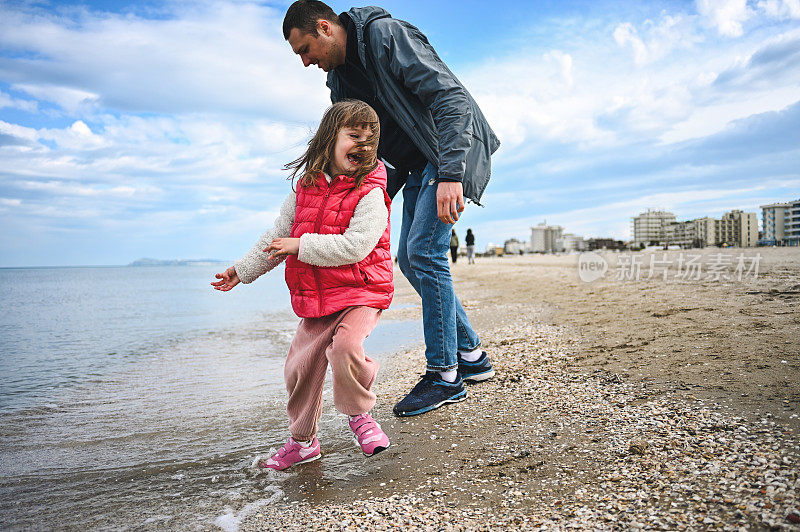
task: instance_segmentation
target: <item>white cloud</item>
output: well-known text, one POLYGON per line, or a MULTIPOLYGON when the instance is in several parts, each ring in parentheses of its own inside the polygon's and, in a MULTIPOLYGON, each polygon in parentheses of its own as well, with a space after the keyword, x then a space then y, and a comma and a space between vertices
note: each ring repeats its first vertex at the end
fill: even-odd
POLYGON ((162 190, 157 187, 136 187, 120 185, 112 187, 91 185, 73 182, 51 181, 18 181, 8 183, 18 189, 34 191, 43 191, 60 196, 74 196, 107 198, 131 198, 137 196, 142 197, 153 197, 162 193, 162 190))
POLYGON ((647 20, 638 28, 629 22, 619 23, 613 33, 614 40, 619 46, 624 48, 629 46, 632 50, 635 63, 641 65, 657 61, 667 56, 676 49, 686 49, 691 47, 702 40, 689 17, 677 14, 673 15, 662 14, 661 18, 657 21, 647 20))
POLYGON ((758 9, 764 12, 767 16, 780 19, 800 19, 800 0, 760 0, 757 4, 758 9))
POLYGON ((63 129, 44 129, 39 131, 37 135, 37 140, 50 140, 55 142, 59 148, 66 150, 74 150, 79 151, 96 149, 109 145, 109 142, 101 136, 94 133, 85 122, 78 120, 73 123, 70 127, 63 129))
POLYGON ((15 98, 8 94, 0 90, 0 109, 7 108, 14 108, 32 112, 38 111, 38 105, 36 101, 15 98))
POLYGON ((573 82, 572 68, 573 64, 572 56, 559 50, 553 50, 544 54, 543 59, 546 61, 551 61, 557 64, 565 87, 568 89, 572 88, 573 82))
POLYGON ((684 121, 674 124, 661 135, 661 141, 668 144, 707 136, 722 131, 734 121, 756 114, 782 109, 798 101, 798 90, 793 87, 784 87, 769 91, 749 93, 733 101, 727 101, 695 108, 684 121))
POLYGON ((634 55, 634 59, 637 64, 641 64, 646 62, 648 56, 647 49, 643 41, 638 36, 636 28, 630 23, 626 22, 618 25, 613 34, 615 41, 622 47, 630 45, 633 50, 634 55))
POLYGON ((171 12, 167 18, 151 20, 132 15, 83 12, 72 13, 69 17, 15 10, 9 7, 0 7, 0 46, 22 52, 21 56, 6 59, 0 67, 0 77, 34 97, 57 104, 69 113, 83 115, 100 108, 126 111, 168 113, 197 112, 228 112, 266 115, 294 120, 315 120, 328 103, 323 73, 315 68, 305 69, 283 39, 280 26, 281 13, 269 7, 247 2, 226 3, 170 3, 171 12))
POLYGON ((284 179, 286 175, 280 169, 283 164, 297 157, 305 146, 310 130, 304 126, 293 126, 266 120, 230 121, 223 117, 194 116, 172 117, 102 116, 92 130, 86 122, 80 120, 65 128, 30 128, 0 121, 0 132, 27 141, 25 146, 6 147, 4 168, 10 175, 33 176, 70 180, 92 177, 103 182, 113 183, 134 178, 149 181, 165 179, 176 186, 198 186, 203 183, 217 183, 230 188, 242 183, 265 182, 266 188, 288 186, 284 179))
POLYGON ((601 141, 606 134, 594 124, 589 110, 594 104, 586 93, 584 65, 577 63, 572 54, 557 50, 552 50, 541 55, 525 51, 521 53, 533 59, 520 63, 516 57, 505 60, 493 60, 489 63, 478 66, 464 77, 465 83, 476 98, 503 143, 501 157, 514 157, 510 150, 532 138, 538 141, 557 140, 566 138, 595 141, 601 141))
POLYGON ((101 221, 111 213, 110 209, 104 208, 100 205, 89 206, 84 204, 66 203, 66 202, 56 205, 49 203, 41 203, 26 201, 18 204, 14 214, 22 219, 26 219, 40 221, 50 222, 53 230, 58 231, 63 230, 62 223, 65 220, 101 221))
POLYGON ((709 25, 715 28, 720 35, 731 37, 740 37, 743 33, 743 23, 747 21, 751 16, 752 12, 747 6, 746 0, 696 0, 696 6, 699 14, 704 17, 709 25))
MULTIPOLYGON (((578 145, 585 147, 609 146, 658 138, 678 124, 687 122, 696 107, 707 105, 701 92, 714 82, 716 74, 726 69, 742 51, 723 49, 708 43, 698 17, 664 12, 658 18, 646 20, 636 25, 630 22, 614 23, 604 29, 607 33, 587 34, 573 46, 540 54, 534 49, 517 51, 507 59, 500 57, 475 67, 464 78, 503 142, 496 159, 499 164, 515 165, 526 158, 526 152, 532 152, 549 143, 578 145)), ((538 157, 545 155, 553 163, 550 153, 535 153, 538 157)))
POLYGON ((67 112, 73 115, 79 113, 90 112, 97 107, 99 96, 84 90, 61 86, 55 86, 47 84, 40 85, 25 83, 18 83, 13 85, 14 89, 28 94, 41 101, 55 103, 67 112))
POLYGON ((503 143, 494 163, 503 168, 514 168, 527 161, 534 161, 539 171, 558 172, 566 167, 585 164, 587 151, 642 142, 672 143, 705 136, 721 131, 732 121, 762 112, 780 110, 794 102, 800 80, 800 70, 791 67, 793 44, 798 37, 793 29, 776 32, 770 40, 759 34, 745 35, 733 45, 708 38, 699 18, 677 13, 662 13, 660 18, 639 23, 615 23, 585 45, 537 54, 535 50, 520 50, 507 59, 500 57, 475 67, 463 77, 503 143), (562 146, 574 148, 565 159, 558 156, 562 146))

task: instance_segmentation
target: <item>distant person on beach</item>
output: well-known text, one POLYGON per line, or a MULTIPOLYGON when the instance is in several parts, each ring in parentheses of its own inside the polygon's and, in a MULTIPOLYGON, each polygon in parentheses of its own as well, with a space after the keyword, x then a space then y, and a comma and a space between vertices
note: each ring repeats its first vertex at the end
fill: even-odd
POLYGON ((474 264, 474 260, 475 238, 471 228, 467 228, 467 233, 465 239, 467 256, 468 260, 468 264, 474 264))
POLYGON ((283 22, 283 35, 305 66, 316 65, 328 74, 327 81, 334 102, 347 98, 362 99, 374 107, 380 120, 382 133, 377 155, 389 164, 387 190, 391 198, 403 187, 403 216, 399 239, 398 260, 401 270, 422 299, 427 371, 410 393, 394 407, 397 416, 412 416, 467 398, 464 383, 485 380, 495 375, 492 366, 455 293, 446 256, 452 227, 464 209, 464 197, 478 203, 489 180, 492 154, 499 146, 499 142, 473 98, 443 62, 420 30, 377 7, 353 8, 339 16, 325 3, 314 0, 300 0, 290 5, 283 22))
POLYGON ((259 463, 259 467, 280 470, 319 458, 321 454, 316 425, 321 415, 323 384, 329 363, 333 373, 333 398, 336 409, 349 416, 349 424, 363 453, 370 456, 387 448, 390 440, 370 415, 377 398, 370 389, 376 377, 378 364, 364 354, 362 343, 377 324, 383 310, 389 307, 393 293, 393 266, 389 243, 389 213, 391 201, 386 193, 386 168, 376 157, 380 131, 378 116, 368 104, 360 101, 340 101, 327 110, 305 153, 287 166, 298 179, 295 190, 288 195, 272 228, 266 231, 249 252, 224 272, 215 275, 219 281, 210 283, 218 290, 229 291, 241 282, 250 283, 286 259, 285 275, 295 313, 302 318, 290 347, 284 370, 287 392, 290 439, 275 455, 259 463))
POLYGON ((456 263, 457 259, 459 244, 459 240, 457 235, 455 229, 453 229, 450 239, 450 248, 452 263, 456 263))

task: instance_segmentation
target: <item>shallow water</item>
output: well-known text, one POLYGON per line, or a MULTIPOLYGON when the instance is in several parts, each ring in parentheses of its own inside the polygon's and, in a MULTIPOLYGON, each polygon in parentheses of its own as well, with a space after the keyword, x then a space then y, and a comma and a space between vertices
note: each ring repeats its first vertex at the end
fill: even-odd
MULTIPOLYGON (((279 496, 283 474, 254 476, 249 466, 255 457, 286 439, 285 398, 282 374, 283 361, 298 320, 291 312, 281 270, 224 294, 207 285, 222 265, 172 267, 29 269, 0 270, 0 281, 11 287, 3 297, 0 320, 0 456, 3 466, 0 476, 0 521, 7 527, 138 527, 235 528, 237 518, 224 507, 242 501, 267 501, 279 496)), ((364 345, 370 355, 377 359, 401 346, 419 343, 422 335, 419 323, 383 320, 364 345)), ((329 394, 320 428, 343 440, 346 423, 331 407, 329 394)), ((355 474, 348 461, 332 458, 326 461, 325 474, 333 478, 355 474)))

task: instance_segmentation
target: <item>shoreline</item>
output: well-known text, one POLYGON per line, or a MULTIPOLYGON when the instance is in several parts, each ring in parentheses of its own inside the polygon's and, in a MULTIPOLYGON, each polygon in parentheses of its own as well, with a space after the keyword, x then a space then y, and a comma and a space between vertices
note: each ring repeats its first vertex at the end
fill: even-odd
MULTIPOLYGON (((380 399, 373 414, 392 439, 392 447, 369 460, 351 450, 332 450, 339 458, 359 461, 360 474, 341 478, 326 477, 325 458, 289 473, 282 479, 283 500, 274 505, 255 507, 241 515, 241 530, 345 528, 363 526, 386 529, 402 526, 414 529, 593 528, 725 529, 764 527, 800 530, 792 520, 800 514, 800 479, 797 472, 798 355, 787 354, 798 342, 796 314, 782 314, 791 303, 800 263, 795 259, 766 263, 764 275, 754 283, 735 285, 632 283, 624 284, 608 279, 592 284, 580 283, 573 256, 482 259, 474 267, 460 262, 453 267, 456 289, 498 372, 496 379, 469 387, 467 400, 414 418, 394 418, 391 406, 411 388, 425 367, 420 348, 386 357, 375 390, 380 399), (772 349, 776 326, 789 327, 787 353, 772 349), (755 314, 771 328, 762 336, 745 327, 755 314), (694 312, 703 315, 688 321, 701 336, 689 335, 686 318, 694 312), (754 368, 742 381, 729 368, 754 368), (719 323, 728 324, 718 338, 708 336, 719 323), (745 326, 740 336, 731 334, 731 325, 745 326), (704 353, 690 347, 703 338, 704 353), (685 357, 693 357, 696 367, 684 365, 685 357), (742 349, 730 350, 735 340, 742 349), (778 293, 788 296, 774 303, 778 293)), ((398 271, 396 302, 405 308, 387 311, 387 319, 419 317, 419 308, 405 305, 416 298, 398 271)))

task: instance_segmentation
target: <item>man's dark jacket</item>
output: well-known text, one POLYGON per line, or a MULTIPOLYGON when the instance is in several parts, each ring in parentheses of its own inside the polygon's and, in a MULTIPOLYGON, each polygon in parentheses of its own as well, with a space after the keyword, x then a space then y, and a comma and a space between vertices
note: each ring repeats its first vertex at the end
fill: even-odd
MULTIPOLYGON (((392 18, 384 9, 372 7, 354 8, 347 12, 356 27, 359 56, 376 90, 376 96, 398 124, 430 162, 436 163, 441 178, 462 181, 464 195, 478 204, 491 175, 491 154, 496 151, 500 144, 477 104, 466 89, 442 61, 424 36, 417 28, 406 22, 392 18)), ((331 91, 331 100, 335 102, 348 98, 336 68, 328 73, 327 84, 331 91)), ((392 198, 406 181, 408 172, 390 172, 387 190, 392 198)))

